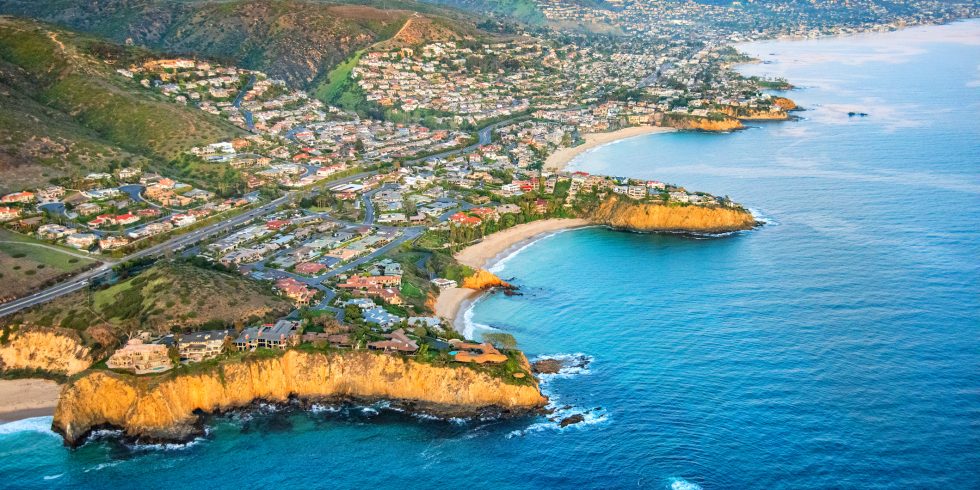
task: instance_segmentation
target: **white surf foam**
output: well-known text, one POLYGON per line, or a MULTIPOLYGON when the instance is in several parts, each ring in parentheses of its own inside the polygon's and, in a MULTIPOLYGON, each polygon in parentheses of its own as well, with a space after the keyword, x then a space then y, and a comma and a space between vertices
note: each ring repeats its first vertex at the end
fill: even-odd
POLYGON ((0 435, 12 434, 24 432, 37 432, 51 435, 55 437, 60 437, 51 430, 51 426, 53 417, 49 416, 44 416, 40 417, 36 417, 19 420, 6 423, 0 425, 0 435))
POLYGON ((686 481, 682 478, 675 478, 677 477, 668 479, 668 484, 667 488, 671 490, 702 490, 702 487, 696 483, 686 481))

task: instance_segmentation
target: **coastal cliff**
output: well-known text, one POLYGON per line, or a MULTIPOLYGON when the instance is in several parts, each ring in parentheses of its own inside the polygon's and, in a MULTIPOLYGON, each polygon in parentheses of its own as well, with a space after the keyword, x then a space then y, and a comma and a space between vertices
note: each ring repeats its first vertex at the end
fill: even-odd
POLYGON ((656 232, 660 231, 675 232, 718 233, 750 229, 757 225, 752 214, 740 208, 712 207, 691 205, 685 206, 635 202, 616 196, 611 196, 601 203, 590 217, 593 222, 619 229, 647 232, 656 232))
POLYGON ((744 128, 740 120, 734 117, 727 116, 721 117, 709 117, 685 115, 673 114, 667 114, 663 120, 663 125, 682 130, 690 130, 714 132, 721 132, 737 130, 744 128))
MULTIPOLYGON (((186 441, 201 432, 199 414, 224 411, 247 406, 256 401, 285 402, 292 397, 307 401, 352 400, 367 401, 390 400, 437 413, 455 416, 475 415, 486 409, 515 413, 532 411, 544 406, 547 401, 531 378, 513 384, 466 366, 441 367, 373 352, 314 353, 291 350, 278 357, 223 363, 204 373, 138 377, 103 371, 95 371, 71 382, 63 388, 54 417, 53 429, 64 436, 67 445, 79 445, 93 429, 101 427, 120 427, 127 437, 147 441, 186 441)), ((523 368, 530 372, 525 359, 523 368)))
POLYGON ((730 117, 745 121, 786 120, 791 118, 790 112, 798 109, 796 103, 790 99, 783 97, 775 97, 771 99, 772 105, 769 107, 756 107, 724 106, 717 108, 718 111, 730 117))
POLYGON ((512 287, 510 284, 504 281, 494 274, 484 269, 479 269, 472 275, 464 278, 462 286, 460 287, 477 290, 485 290, 497 287, 508 288, 512 287))
POLYGON ((26 327, 18 329, 9 326, 10 331, 5 333, 6 341, 0 344, 0 371, 20 370, 31 371, 41 371, 64 375, 72 375, 87 369, 93 362, 91 350, 83 345, 81 339, 75 331, 58 328, 26 327))

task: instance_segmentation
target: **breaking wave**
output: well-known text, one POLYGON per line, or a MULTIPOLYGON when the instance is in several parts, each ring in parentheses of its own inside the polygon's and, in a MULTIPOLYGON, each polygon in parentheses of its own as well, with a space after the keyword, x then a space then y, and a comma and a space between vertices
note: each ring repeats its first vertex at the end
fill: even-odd
POLYGON ((12 434, 26 432, 37 432, 51 435, 57 437, 61 437, 51 430, 51 426, 53 417, 49 416, 43 416, 24 419, 6 423, 0 425, 0 435, 12 434))

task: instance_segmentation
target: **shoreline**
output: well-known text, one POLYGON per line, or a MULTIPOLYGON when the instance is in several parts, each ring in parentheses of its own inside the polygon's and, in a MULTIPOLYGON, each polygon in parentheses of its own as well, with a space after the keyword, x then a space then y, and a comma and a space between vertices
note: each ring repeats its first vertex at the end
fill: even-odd
MULTIPOLYGON (((454 256, 459 262, 475 269, 487 269, 514 252, 546 235, 554 232, 592 226, 592 222, 583 219, 573 218, 562 219, 557 218, 536 221, 519 225, 492 234, 458 252, 454 256)), ((458 330, 464 326, 465 322, 464 316, 469 307, 481 297, 485 291, 458 287, 441 290, 435 305, 435 314, 451 322, 458 330)))
POLYGON ((610 132, 598 133, 587 133, 583 135, 584 143, 578 146, 559 149, 547 157, 544 166, 544 170, 557 172, 562 170, 573 160, 578 156, 592 149, 611 143, 639 136, 677 131, 676 129, 668 127, 645 125, 625 128, 610 132))
POLYGON ((44 416, 53 416, 61 389, 60 385, 53 381, 46 379, 26 378, 24 379, 0 380, 0 423, 7 423, 28 418, 44 416))

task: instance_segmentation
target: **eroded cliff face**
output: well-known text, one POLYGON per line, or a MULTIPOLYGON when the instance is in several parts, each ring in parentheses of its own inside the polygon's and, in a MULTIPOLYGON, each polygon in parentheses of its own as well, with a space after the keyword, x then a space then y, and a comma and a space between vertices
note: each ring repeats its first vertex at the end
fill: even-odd
POLYGON ((126 376, 104 371, 95 371, 66 385, 61 394, 54 418, 53 429, 63 435, 67 444, 77 446, 94 427, 120 427, 128 437, 151 441, 183 441, 200 433, 198 412, 218 412, 246 406, 257 400, 284 402, 292 396, 308 401, 345 399, 402 401, 433 412, 462 416, 476 413, 489 408, 515 413, 537 410, 547 402, 535 383, 513 384, 466 367, 439 367, 393 356, 363 351, 339 353, 307 353, 293 350, 279 357, 223 364, 206 373, 154 378, 126 376))
POLYGON ((486 290, 496 287, 511 288, 512 286, 508 283, 502 280, 494 274, 484 269, 479 269, 472 275, 465 278, 461 287, 477 290, 486 290))
POLYGON ((664 125, 670 127, 683 130, 692 130, 718 132, 731 131, 745 128, 740 120, 733 117, 712 118, 692 116, 679 116, 668 114, 664 119, 664 125))
POLYGON ((22 327, 9 333, 6 343, 0 344, 0 370, 37 370, 66 375, 73 375, 86 369, 93 363, 92 354, 89 348, 84 346, 78 334, 71 330, 56 328, 22 327))
POLYGON ((637 202, 615 196, 611 196, 605 200, 591 216, 593 222, 620 229, 648 232, 656 232, 660 231, 675 232, 718 233, 750 229, 757 225, 752 214, 740 209, 717 207, 691 206, 670 206, 637 202))

